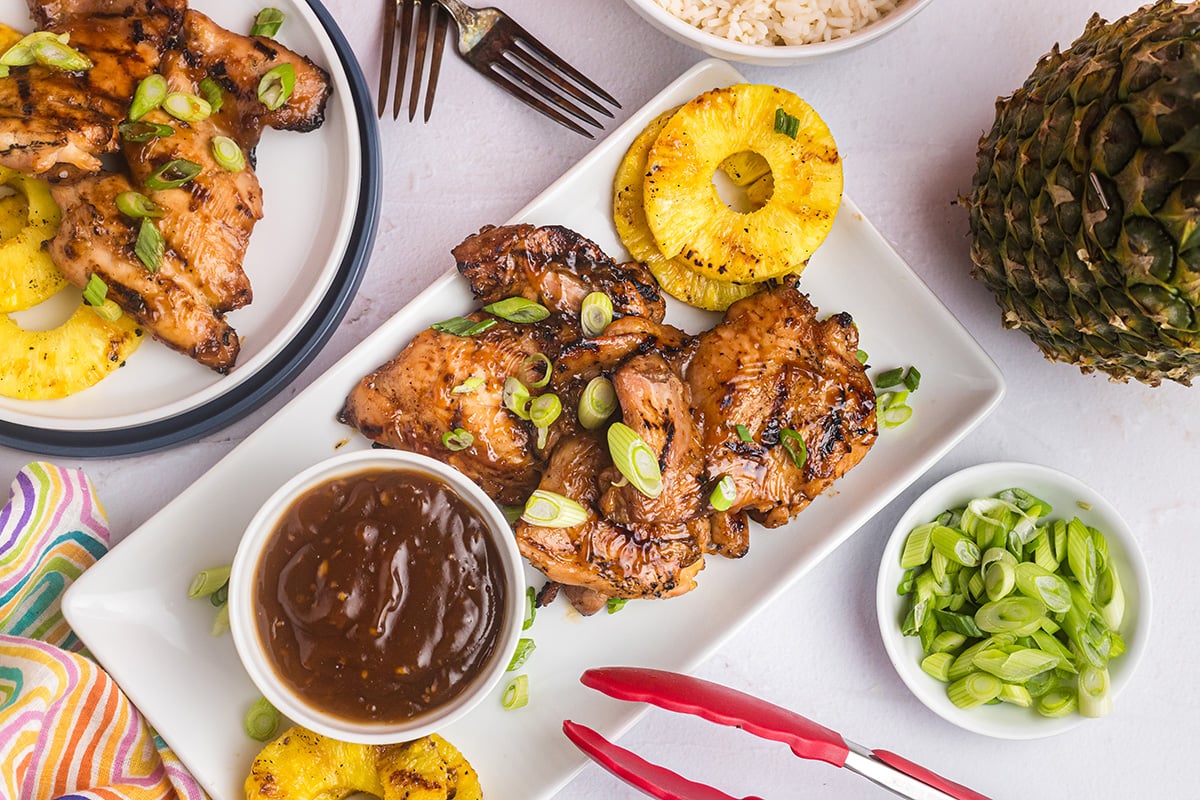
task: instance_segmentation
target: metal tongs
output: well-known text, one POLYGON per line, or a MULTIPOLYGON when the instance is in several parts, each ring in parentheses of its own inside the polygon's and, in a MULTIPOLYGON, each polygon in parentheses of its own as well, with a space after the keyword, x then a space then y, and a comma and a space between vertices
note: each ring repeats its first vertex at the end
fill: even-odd
MULTIPOLYGON (((716 723, 740 728, 753 735, 787 744, 796 756, 826 762, 855 772, 898 795, 915 800, 989 800, 985 796, 942 777, 887 750, 872 750, 847 741, 839 734, 800 715, 734 689, 676 673, 640 668, 611 667, 587 670, 581 677, 581 683, 619 700, 648 703, 670 711, 691 714, 716 723)), ((649 795, 664 800, 738 800, 714 788, 687 779, 611 743, 587 727, 565 719, 562 727, 567 737, 588 756, 610 772, 649 795)), ((752 796, 741 800, 762 800, 752 796)))

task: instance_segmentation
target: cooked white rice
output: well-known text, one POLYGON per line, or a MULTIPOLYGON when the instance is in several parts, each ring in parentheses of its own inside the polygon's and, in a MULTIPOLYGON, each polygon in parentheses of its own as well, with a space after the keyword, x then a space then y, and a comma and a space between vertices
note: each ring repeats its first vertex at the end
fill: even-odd
POLYGON ((847 35, 875 21, 901 4, 904 0, 654 0, 668 12, 706 32, 741 43, 764 45, 796 45, 827 41, 847 35))

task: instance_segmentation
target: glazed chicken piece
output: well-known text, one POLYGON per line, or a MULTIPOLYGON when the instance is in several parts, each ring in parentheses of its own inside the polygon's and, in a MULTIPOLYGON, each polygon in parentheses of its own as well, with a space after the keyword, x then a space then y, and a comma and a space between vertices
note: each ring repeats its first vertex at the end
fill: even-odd
MULTIPOLYGON (((362 379, 348 397, 338 418, 382 445, 422 453, 453 465, 478 483, 490 497, 502 504, 523 504, 537 484, 552 439, 543 450, 535 446, 536 434, 534 426, 503 407, 503 386, 506 378, 519 372, 525 359, 537 353, 552 354, 559 328, 551 324, 521 325, 500 321, 496 326, 475 336, 463 337, 427 329, 418 334, 399 355, 362 379), (472 445, 456 452, 448 449, 442 440, 443 435, 460 427, 473 435, 472 445), (484 383, 468 393, 452 391, 470 378, 484 378, 484 383)), ((483 320, 486 315, 476 313, 469 318, 483 320)), ((556 423, 551 429, 556 432, 563 429, 556 423)))
POLYGON ((98 275, 108 286, 108 296, 165 344, 220 372, 235 362, 240 346, 236 333, 205 301, 197 279, 187 263, 168 248, 159 271, 151 273, 136 256, 133 247, 138 235, 138 222, 120 215, 114 208, 117 194, 134 189, 126 176, 117 174, 90 176, 73 184, 53 186, 52 195, 64 212, 59 230, 48 246, 51 257, 73 284, 85 287, 91 275, 98 275))
POLYGON ((452 250, 460 273, 467 279, 475 296, 483 305, 513 296, 524 296, 568 317, 577 317, 584 298, 593 291, 602 291, 612 300, 615 316, 641 316, 660 323, 665 313, 665 302, 654 278, 644 266, 635 262, 617 265, 595 243, 562 226, 537 227, 522 224, 497 227, 487 226, 452 250))
POLYGON ((28 0, 36 29, 70 34, 69 45, 86 55, 95 65, 83 72, 67 72, 38 65, 12 68, 9 76, 0 81, 0 165, 53 180, 72 178, 101 169, 100 156, 118 148, 117 125, 125 116, 138 81, 157 70, 163 49, 179 29, 186 6, 186 0, 28 0))
MULTIPOLYGON (((696 419, 702 432, 707 478, 714 481, 725 475, 732 476, 738 493, 729 514, 745 513, 768 528, 783 525, 865 456, 877 435, 874 389, 857 359, 858 334, 849 315, 841 312, 819 322, 816 308, 795 287, 784 285, 739 301, 729 308, 723 322, 700 336, 686 376, 691 389, 696 419), (752 441, 743 441, 736 426, 744 426, 752 441)), ((721 531, 736 542, 736 532, 721 531)))
POLYGON ((552 453, 539 488, 569 497, 590 511, 587 522, 568 528, 545 528, 518 521, 515 532, 521 553, 552 581, 576 588, 569 591, 594 609, 599 598, 665 598, 680 595, 696 587, 696 574, 702 569, 708 522, 702 518, 672 524, 619 524, 603 517, 597 508, 604 488, 610 485, 603 477, 614 471, 607 448, 595 434, 582 433, 561 440, 552 453))

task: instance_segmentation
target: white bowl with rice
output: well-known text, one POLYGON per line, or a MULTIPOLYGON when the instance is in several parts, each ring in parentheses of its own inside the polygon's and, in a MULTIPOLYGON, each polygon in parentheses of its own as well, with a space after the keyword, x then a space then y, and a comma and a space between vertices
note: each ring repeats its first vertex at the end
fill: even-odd
POLYGON ((933 0, 626 0, 627 4, 654 26, 671 37, 716 58, 763 66, 787 66, 834 55, 875 40, 912 18, 933 0))

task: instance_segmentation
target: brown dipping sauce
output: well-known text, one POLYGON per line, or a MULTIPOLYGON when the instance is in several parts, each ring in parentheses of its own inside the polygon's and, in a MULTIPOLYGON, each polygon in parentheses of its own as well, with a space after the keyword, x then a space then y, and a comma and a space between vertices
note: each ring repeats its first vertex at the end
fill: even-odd
POLYGON ((432 476, 409 470, 372 470, 332 480, 307 491, 285 512, 264 550, 255 586, 256 626, 279 676, 304 700, 326 712, 357 722, 397 722, 413 718, 454 698, 487 663, 504 627, 506 593, 502 562, 483 518, 449 486, 432 476))

